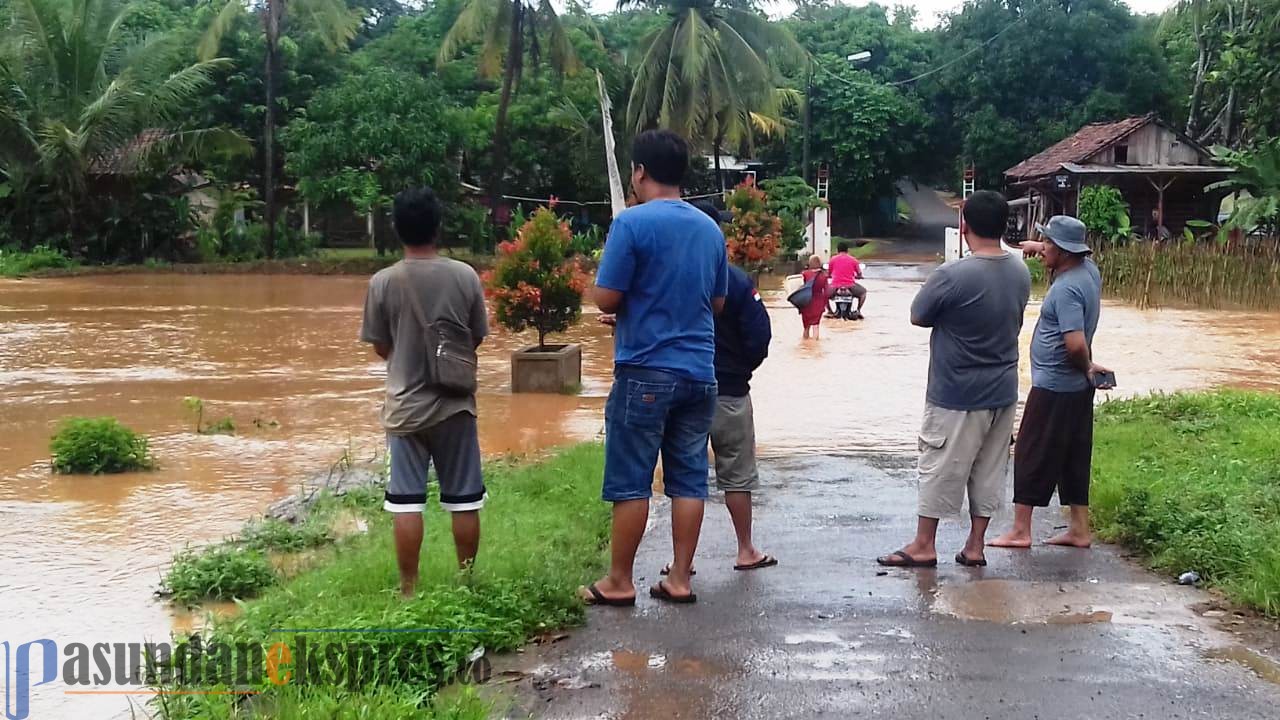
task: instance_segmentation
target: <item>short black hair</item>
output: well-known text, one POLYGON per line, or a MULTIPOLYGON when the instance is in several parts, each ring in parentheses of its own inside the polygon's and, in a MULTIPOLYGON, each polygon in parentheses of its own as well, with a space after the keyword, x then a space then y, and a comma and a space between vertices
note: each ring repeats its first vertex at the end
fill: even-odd
POLYGON ((963 216, 965 223, 980 237, 990 239, 999 239, 1005 234, 1009 212, 1008 202, 1000 193, 988 190, 980 190, 975 192, 964 201, 963 216))
POLYGON ((708 216, 719 225, 724 222, 728 222, 731 218, 727 217, 728 213, 720 211, 713 203, 705 199, 690 203, 696 208, 708 216))
POLYGON ((395 196, 393 206, 393 221, 396 232, 403 244, 413 246, 423 246, 437 243, 442 217, 442 206, 437 196, 430 188, 418 187, 403 190, 395 196))
POLYGON ((849 248, 849 244, 844 241, 840 241, 837 245, 837 252, 848 252, 849 248))
POLYGON ((674 132, 664 129, 644 131, 634 138, 632 148, 632 163, 636 166, 643 166, 649 176, 659 183, 678 187, 682 184, 689 165, 689 149, 686 140, 674 132))

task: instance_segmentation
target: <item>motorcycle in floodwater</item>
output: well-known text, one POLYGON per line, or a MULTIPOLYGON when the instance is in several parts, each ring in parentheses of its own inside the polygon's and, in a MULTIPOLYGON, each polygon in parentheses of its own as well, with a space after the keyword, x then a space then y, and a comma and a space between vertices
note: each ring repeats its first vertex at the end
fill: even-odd
POLYGON ((831 298, 834 311, 829 317, 836 319, 853 320, 859 320, 863 319, 862 313, 855 309, 856 300, 851 287, 842 287, 835 290, 831 298))

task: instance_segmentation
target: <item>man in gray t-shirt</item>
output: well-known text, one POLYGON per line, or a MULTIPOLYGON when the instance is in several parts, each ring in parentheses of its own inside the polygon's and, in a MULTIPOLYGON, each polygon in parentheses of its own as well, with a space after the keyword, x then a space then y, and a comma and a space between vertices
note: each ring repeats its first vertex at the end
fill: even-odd
POLYGON ((451 394, 432 384, 428 371, 428 340, 424 324, 446 320, 469 329, 473 344, 478 347, 488 332, 482 285, 475 271, 464 263, 438 255, 437 243, 442 207, 430 189, 406 189, 394 199, 394 226, 404 245, 404 260, 375 274, 369 283, 360 338, 372 344, 377 354, 387 361, 386 393, 382 417, 390 455, 390 470, 384 508, 394 514, 393 526, 403 596, 413 597, 417 580, 429 464, 434 463, 439 484, 441 507, 450 512, 458 562, 463 568, 474 561, 479 544, 479 509, 483 506, 485 494, 477 432, 475 394, 451 394))
POLYGON ((967 491, 972 525, 969 539, 955 560, 965 566, 985 566, 985 533, 992 515, 1003 505, 1010 444, 1018 396, 1018 339, 1030 291, 1030 274, 1022 258, 1007 253, 999 243, 1008 215, 1008 205, 1000 194, 984 190, 971 195, 964 205, 965 238, 972 253, 963 259, 943 265, 930 276, 912 304, 912 323, 931 328, 929 376, 925 411, 919 438, 919 465, 920 485, 917 535, 908 546, 877 560, 882 565, 900 567, 932 567, 937 565, 936 534, 940 518, 959 513, 967 491))
POLYGON ((1100 315, 1102 282, 1099 269, 1090 256, 1085 224, 1071 216, 1056 216, 1038 230, 1045 241, 1023 243, 1024 252, 1039 254, 1055 278, 1044 299, 1031 345, 1032 388, 1025 405, 1015 448, 1014 473, 1014 522, 1011 531, 991 541, 994 547, 1030 548, 1033 508, 1047 506, 1056 491, 1061 504, 1072 508, 1069 530, 1048 540, 1048 544, 1083 548, 1091 545, 1088 508, 1092 449, 1094 390, 1112 387, 1111 373, 1092 361, 1092 343, 1100 315))

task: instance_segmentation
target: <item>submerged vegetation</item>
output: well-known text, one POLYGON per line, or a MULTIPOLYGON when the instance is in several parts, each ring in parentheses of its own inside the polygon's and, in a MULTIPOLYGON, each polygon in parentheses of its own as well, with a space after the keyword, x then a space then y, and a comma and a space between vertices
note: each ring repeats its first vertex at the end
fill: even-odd
POLYGON ((1173 574, 1196 570, 1209 584, 1221 588, 1230 598, 1280 618, 1280 466, 1276 461, 1280 453, 1280 394, 1226 391, 1161 395, 1109 402, 1099 407, 1095 441, 1092 503, 1099 536, 1137 549, 1155 568, 1173 574))
MULTIPOLYGON (((586 444, 562 451, 547 460, 528 464, 494 464, 487 471, 486 484, 493 491, 483 517, 502 519, 486 523, 475 568, 463 574, 457 570, 448 521, 443 512, 428 512, 419 595, 408 603, 399 598, 390 518, 377 510, 377 493, 358 495, 349 502, 371 509, 369 532, 342 540, 325 562, 266 588, 260 598, 245 602, 240 616, 216 621, 207 640, 267 647, 283 638, 274 628, 370 628, 343 636, 343 643, 372 643, 386 662, 372 663, 352 687, 322 684, 275 686, 265 676, 238 690, 259 690, 258 707, 275 708, 266 717, 357 717, 361 718, 446 717, 485 717, 474 697, 464 693, 458 698, 431 700, 435 692, 467 666, 476 653, 515 649, 534 635, 582 621, 585 612, 574 591, 604 564, 610 513, 598 497, 604 454, 598 444, 586 444), (470 632, 386 633, 375 629, 438 628, 470 632)), ((236 696, 223 695, 167 696, 157 709, 166 720, 233 717, 236 696)), ((242 549, 240 557, 260 557, 255 550, 242 549)))
POLYGON ((52 465, 56 472, 66 474, 101 474, 126 472, 151 469, 154 464, 149 453, 148 441, 113 418, 71 418, 64 421, 51 441, 52 465))
POLYGON ((1211 307, 1245 307, 1261 309, 1280 309, 1280 241, 1255 238, 1245 238, 1226 242, 1178 242, 1159 244, 1146 242, 1096 243, 1095 250, 1105 289, 1111 294, 1144 307, 1172 303, 1211 307))

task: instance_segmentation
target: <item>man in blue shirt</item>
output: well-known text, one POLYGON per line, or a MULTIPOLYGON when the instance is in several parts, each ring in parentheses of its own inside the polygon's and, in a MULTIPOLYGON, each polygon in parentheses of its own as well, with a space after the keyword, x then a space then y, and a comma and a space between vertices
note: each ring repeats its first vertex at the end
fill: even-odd
POLYGON ((635 137, 632 154, 632 188, 642 204, 621 213, 614 219, 596 277, 595 301, 602 312, 616 314, 615 381, 606 405, 606 454, 603 499, 613 503, 612 558, 609 574, 580 593, 589 604, 634 605, 636 592, 633 582, 634 558, 647 523, 655 465, 661 453, 665 494, 671 498, 674 559, 668 577, 650 588, 650 596, 674 603, 696 602, 689 579, 708 490, 707 442, 716 406, 715 315, 724 308, 728 277, 725 241, 715 222, 680 198, 680 187, 689 164, 688 144, 676 134, 657 129, 635 137))

